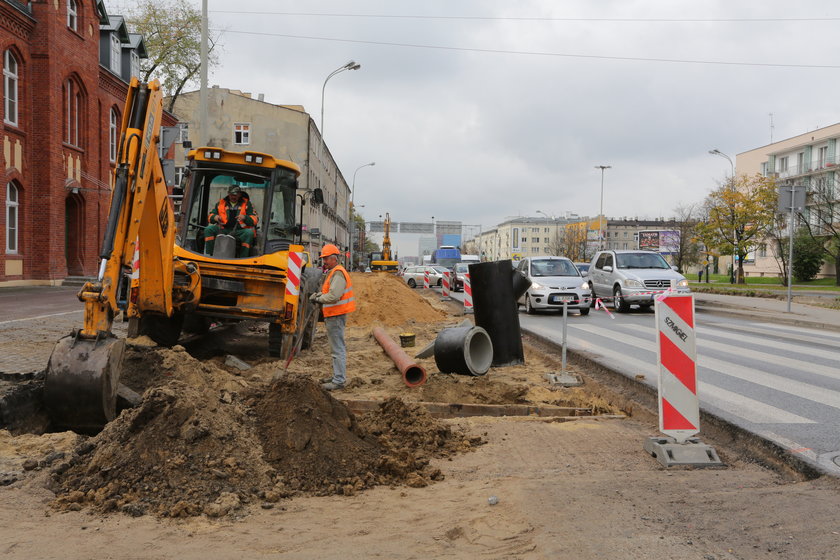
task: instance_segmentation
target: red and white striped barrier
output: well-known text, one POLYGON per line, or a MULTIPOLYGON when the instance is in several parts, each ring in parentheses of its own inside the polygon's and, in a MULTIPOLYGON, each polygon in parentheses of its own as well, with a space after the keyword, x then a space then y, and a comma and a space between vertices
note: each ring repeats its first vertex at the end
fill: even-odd
POLYGON ((132 262, 132 272, 130 278, 132 280, 139 280, 140 259, 139 246, 139 235, 135 241, 134 252, 132 262))
POLYGON ((450 278, 451 272, 447 270, 443 272, 442 287, 442 297, 446 299, 450 299, 450 278))
POLYGON ((464 276, 464 284, 463 288, 464 296, 464 313, 474 313, 473 302, 471 285, 470 274, 466 273, 464 276))
POLYGON ((288 259, 288 269, 286 287, 286 291, 287 295, 297 297, 299 295, 303 257, 302 253, 296 252, 290 252, 288 259))
POLYGON ((615 319, 615 316, 609 311, 607 307, 600 298, 596 298, 594 308, 596 311, 602 308, 605 312, 611 319, 615 319))
POLYGON ((696 341, 694 315, 694 299, 692 294, 675 294, 671 293, 656 298, 655 311, 658 331, 659 393, 659 428, 662 433, 672 437, 679 443, 684 443, 690 437, 699 432, 699 400, 697 394, 696 367, 696 341))
POLYGON ((424 269, 424 278, 423 289, 429 289, 430 285, 430 273, 428 269, 424 269))

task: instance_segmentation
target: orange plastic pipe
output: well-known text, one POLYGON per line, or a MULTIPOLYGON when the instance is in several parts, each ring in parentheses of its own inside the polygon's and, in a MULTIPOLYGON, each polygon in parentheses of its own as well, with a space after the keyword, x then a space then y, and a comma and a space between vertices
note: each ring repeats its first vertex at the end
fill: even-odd
POLYGON ((374 327, 372 332, 377 341, 386 353, 392 360, 402 375, 404 383, 409 387, 418 387, 426 382, 426 373, 425 369, 412 360, 393 339, 389 337, 385 331, 379 327, 374 327))

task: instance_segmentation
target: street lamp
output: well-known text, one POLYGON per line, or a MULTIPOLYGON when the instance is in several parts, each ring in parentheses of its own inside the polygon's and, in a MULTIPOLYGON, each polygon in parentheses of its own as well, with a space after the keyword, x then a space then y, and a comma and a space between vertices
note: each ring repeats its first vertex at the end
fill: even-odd
POLYGON ((320 128, 322 141, 324 137, 324 106, 325 88, 329 79, 338 74, 344 71, 351 70, 358 70, 361 65, 352 60, 330 73, 325 80, 322 87, 321 110, 320 128))
MULTIPOLYGON (((738 244, 737 225, 735 222, 735 202, 733 198, 733 246, 732 269, 730 280, 734 285, 738 280, 738 272, 736 269, 736 260, 738 252, 738 244)), ((736 188, 735 183, 735 168, 733 160, 726 154, 716 149, 712 149, 708 153, 712 155, 721 156, 729 161, 731 168, 731 186, 734 193, 736 188)))
POLYGON ((607 165, 599 165, 594 167, 601 170, 601 190, 600 199, 599 222, 599 250, 604 250, 604 236, 603 211, 604 189, 604 171, 607 169, 611 169, 611 166, 607 165))
MULTIPOLYGON (((348 208, 348 217, 350 220, 350 258, 349 262, 351 267, 353 262, 353 239, 355 231, 356 223, 348 208)), ((364 167, 375 166, 375 162, 371 162, 358 167, 354 172, 352 181, 350 205, 355 212, 354 196, 355 194, 355 181, 357 172, 364 167)))
POLYGON ((556 220, 556 217, 552 215, 550 215, 540 210, 537 210, 536 213, 538 213, 542 214, 548 218, 553 221, 556 220))

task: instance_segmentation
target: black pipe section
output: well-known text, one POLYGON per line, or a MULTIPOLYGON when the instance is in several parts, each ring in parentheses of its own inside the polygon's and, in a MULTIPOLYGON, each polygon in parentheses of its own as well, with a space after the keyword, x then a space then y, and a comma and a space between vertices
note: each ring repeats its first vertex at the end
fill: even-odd
POLYGON ((493 356, 493 347, 489 336, 485 329, 469 325, 441 330, 434 343, 434 354, 435 362, 440 372, 477 376, 483 375, 489 370, 493 356))
POLYGON ((109 259, 112 255, 117 224, 125 197, 127 189, 128 177, 128 170, 126 164, 121 164, 117 170, 114 190, 111 201, 108 220, 105 232, 102 249, 100 255, 100 259, 109 259))
POLYGON ((493 348, 493 366, 502 366, 524 364, 524 352, 522 344, 518 309, 514 289, 514 282, 517 282, 517 290, 521 289, 521 274, 514 270, 510 259, 492 262, 476 263, 469 266, 472 289, 475 319, 476 325, 485 329, 491 340, 493 348))

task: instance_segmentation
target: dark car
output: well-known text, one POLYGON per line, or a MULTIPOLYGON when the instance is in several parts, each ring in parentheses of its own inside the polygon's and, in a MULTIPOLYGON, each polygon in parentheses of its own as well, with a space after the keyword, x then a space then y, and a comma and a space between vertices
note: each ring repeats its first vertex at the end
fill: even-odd
POLYGON ((456 263, 453 268, 452 283, 452 290, 456 292, 461 292, 464 288, 464 275, 469 273, 468 267, 470 263, 463 263, 456 263))

